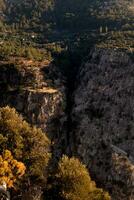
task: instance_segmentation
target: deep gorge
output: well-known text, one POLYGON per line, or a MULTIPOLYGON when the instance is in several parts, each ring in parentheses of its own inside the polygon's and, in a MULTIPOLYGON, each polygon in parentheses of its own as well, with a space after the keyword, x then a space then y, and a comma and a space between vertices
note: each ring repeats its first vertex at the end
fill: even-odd
POLYGON ((53 149, 55 161, 59 160, 62 154, 66 154, 70 156, 77 156, 88 168, 92 177, 97 183, 99 187, 103 187, 110 192, 114 200, 119 200, 119 196, 126 199, 133 195, 133 163, 130 161, 134 158, 133 145, 133 112, 131 112, 133 103, 134 85, 133 76, 134 78, 133 67, 133 62, 128 54, 119 50, 109 50, 98 48, 92 48, 85 61, 80 60, 78 56, 72 51, 64 52, 56 57, 55 61, 45 66, 31 66, 7 64, 1 63, 0 72, 1 79, 0 82, 0 89, 4 89, 0 101, 1 106, 9 105, 16 108, 19 113, 23 114, 24 118, 34 125, 41 128, 47 133, 49 137, 55 144, 53 149), (122 171, 122 164, 124 167, 122 171), (126 193, 127 186, 127 195, 126 193))

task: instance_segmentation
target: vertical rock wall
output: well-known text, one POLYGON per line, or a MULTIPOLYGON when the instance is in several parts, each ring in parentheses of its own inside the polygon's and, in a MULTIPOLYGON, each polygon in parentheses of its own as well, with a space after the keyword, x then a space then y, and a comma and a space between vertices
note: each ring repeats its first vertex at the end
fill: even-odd
POLYGON ((117 50, 94 49, 91 53, 86 63, 84 63, 80 70, 77 82, 78 82, 77 88, 74 92, 74 104, 72 113, 73 129, 71 135, 70 142, 72 150, 72 154, 80 158, 88 167, 92 175, 100 186, 104 186, 112 192, 114 200, 121 199, 127 200, 134 199, 133 193, 134 191, 134 105, 134 65, 127 53, 117 50))
POLYGON ((66 118, 65 113, 65 104, 66 100, 64 83, 64 79, 56 67, 52 64, 39 66, 20 64, 12 64, 4 62, 6 63, 1 63, 0 70, 0 87, 1 93, 0 102, 0 106, 4 106, 9 105, 16 108, 19 113, 23 114, 23 117, 29 122, 34 125, 41 128, 43 131, 47 132, 49 138, 53 140, 60 137, 60 135, 62 132, 62 127, 66 118))

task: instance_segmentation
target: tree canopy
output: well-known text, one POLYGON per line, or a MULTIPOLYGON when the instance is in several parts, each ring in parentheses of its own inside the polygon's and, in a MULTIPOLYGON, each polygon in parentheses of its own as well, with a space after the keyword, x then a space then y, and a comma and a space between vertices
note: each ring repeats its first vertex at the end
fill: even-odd
POLYGON ((0 153, 1 153, 7 149, 12 152, 14 158, 18 160, 19 160, 25 164, 27 170, 26 171, 25 177, 28 178, 33 179, 34 176, 34 182, 39 180, 43 180, 44 181, 46 179, 45 170, 48 164, 49 159, 51 155, 49 151, 49 148, 50 142, 46 135, 41 130, 31 126, 25 121, 23 119, 14 109, 7 106, 8 107, 0 108, 0 153))
POLYGON ((92 181, 87 169, 86 168, 78 159, 74 158, 68 158, 67 156, 63 156, 59 162, 58 165, 57 169, 52 179, 53 180, 48 192, 48 199, 70 200, 109 200, 111 199, 108 193, 96 187, 96 185, 94 181, 92 181))
POLYGON ((14 183, 24 175, 26 169, 25 165, 21 162, 19 162, 13 158, 13 157, 10 151, 9 150, 5 150, 1 156, 0 154, 0 185, 3 185, 1 184, 6 183, 7 187, 9 188, 14 186, 14 183))

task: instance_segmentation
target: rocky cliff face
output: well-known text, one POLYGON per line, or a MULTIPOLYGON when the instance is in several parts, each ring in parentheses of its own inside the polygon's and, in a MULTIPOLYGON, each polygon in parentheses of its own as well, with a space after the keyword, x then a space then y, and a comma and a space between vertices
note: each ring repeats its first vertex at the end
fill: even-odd
POLYGON ((70 142, 72 150, 72 154, 78 156, 88 167, 92 175, 98 182, 98 184, 102 185, 110 191, 111 191, 114 200, 122 199, 127 200, 134 199, 134 125, 134 64, 128 54, 119 50, 94 49, 91 53, 86 63, 81 66, 77 81, 78 85, 74 93, 74 104, 72 113, 73 129, 71 135, 70 142))
POLYGON ((16 108, 26 119, 28 121, 32 124, 42 128, 43 131, 47 132, 48 136, 53 140, 59 137, 63 125, 65 120, 65 93, 64 80, 60 73, 54 65, 49 63, 37 63, 34 66, 32 62, 25 61, 14 64, 9 62, 1 62, 0 71, 0 88, 1 92, 0 103, 1 106, 9 105, 16 108))
MULTIPOLYGON (((90 171, 92 176, 99 186, 103 187, 110 191, 114 200, 134 200, 134 111, 134 64, 129 55, 125 52, 119 50, 115 50, 95 48, 90 54, 86 62, 80 67, 76 82, 76 86, 73 93, 66 95, 66 90, 65 85, 65 81, 58 69, 52 63, 37 63, 34 65, 25 61, 15 64, 4 61, 0 66, 0 88, 1 92, 0 103, 1 106, 9 105, 15 107, 30 123, 42 128, 55 143, 54 155, 58 156, 62 152, 68 152, 80 158, 82 162, 86 164, 90 171), (72 95, 72 100, 65 98, 70 96, 72 95)), ((75 84, 72 80, 70 84, 75 84)))

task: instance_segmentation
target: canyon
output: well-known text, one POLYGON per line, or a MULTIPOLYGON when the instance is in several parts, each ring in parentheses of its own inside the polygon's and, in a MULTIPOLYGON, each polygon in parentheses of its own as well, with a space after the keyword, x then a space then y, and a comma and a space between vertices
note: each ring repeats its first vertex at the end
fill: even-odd
POLYGON ((134 73, 133 69, 134 65, 131 55, 124 51, 117 49, 109 49, 94 47, 90 51, 85 61, 80 66, 76 67, 71 62, 71 68, 67 68, 69 73, 63 75, 59 67, 53 63, 31 65, 24 62, 16 64, 12 62, 1 62, 0 67, 0 90, 2 91, 0 99, 0 107, 8 105, 15 108, 30 123, 40 128, 45 132, 54 144, 53 149, 55 160, 60 158, 62 154, 78 157, 88 168, 93 178, 99 186, 104 188, 109 191, 112 196, 113 200, 130 200, 134 199, 134 130, 133 117, 134 93, 134 73))

